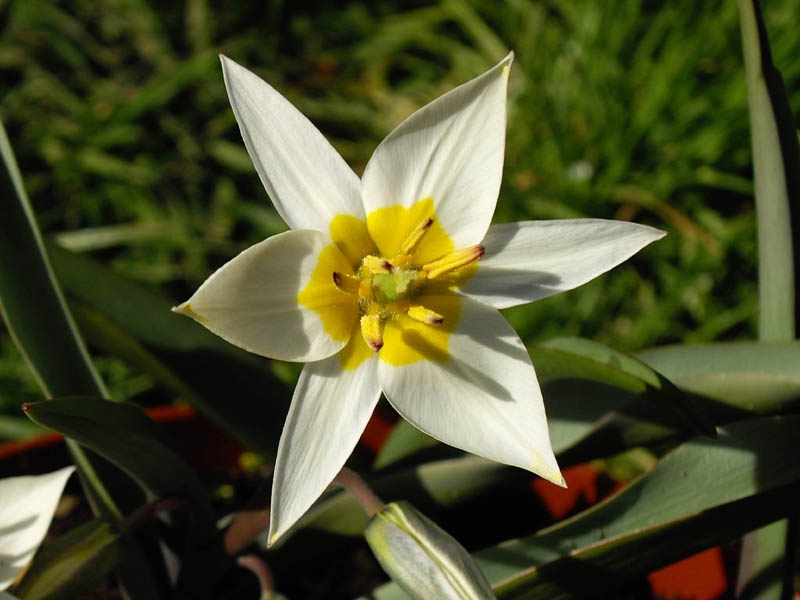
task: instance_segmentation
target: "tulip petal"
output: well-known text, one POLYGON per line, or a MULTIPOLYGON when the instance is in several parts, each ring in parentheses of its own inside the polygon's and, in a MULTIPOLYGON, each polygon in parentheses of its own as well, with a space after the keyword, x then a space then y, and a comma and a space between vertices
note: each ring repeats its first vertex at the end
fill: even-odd
MULTIPOLYGON (((272 544, 300 518, 319 497, 339 472, 354 449, 380 397, 376 365, 377 357, 373 355, 353 369, 344 366, 340 355, 305 365, 297 385, 280 441, 275 467, 272 495, 269 543, 272 544)), ((353 343, 362 343, 358 338, 353 343)))
POLYGON ((376 149, 365 170, 363 178, 363 199, 368 214, 377 209, 398 205, 408 208, 427 197, 433 200, 438 218, 457 249, 479 243, 488 229, 495 207, 501 182, 504 152, 506 119, 506 91, 508 76, 513 55, 509 54, 502 62, 484 74, 456 88, 417 111, 395 129, 376 149))
POLYGON ((360 181, 338 153, 313 124, 284 97, 259 77, 225 56, 221 56, 224 78, 230 101, 248 151, 263 184, 278 212, 292 229, 313 229, 328 233, 328 226, 336 215, 347 214, 363 219, 365 215, 360 195, 360 181))
POLYGON ((445 361, 420 361, 398 367, 383 361, 379 362, 378 373, 386 397, 401 415, 425 433, 450 445, 493 460, 529 470, 562 486, 563 481, 551 448, 541 393, 528 353, 516 333, 497 311, 475 300, 463 297, 460 319, 449 340, 449 359, 445 361))
POLYGON ((664 236, 665 232, 648 226, 620 221, 596 219, 561 220, 518 222, 491 226, 483 242, 486 253, 478 264, 477 272, 461 288, 462 292, 500 309, 541 299, 579 286, 616 266, 650 243, 664 236))
POLYGON ((322 256, 326 257, 346 272, 350 265, 325 234, 311 230, 293 230, 276 235, 247 249, 219 269, 206 280, 190 299, 172 310, 191 317, 230 343, 262 356, 288 361, 313 361, 331 356, 345 346, 358 318, 357 307, 348 296, 337 291, 331 277, 329 294, 318 293, 316 309, 299 302, 298 295, 307 289, 322 256), (338 318, 323 320, 319 311, 321 302, 326 302, 338 318))
POLYGON ((70 466, 45 475, 13 477, 0 480, 0 590, 4 590, 10 586, 16 577, 30 561, 46 533, 65 485, 74 468, 70 466))

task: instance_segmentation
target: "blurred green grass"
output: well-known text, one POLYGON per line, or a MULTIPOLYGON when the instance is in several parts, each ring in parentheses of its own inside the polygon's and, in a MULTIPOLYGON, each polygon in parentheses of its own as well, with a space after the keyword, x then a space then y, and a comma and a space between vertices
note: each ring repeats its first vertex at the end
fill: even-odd
MULTIPOLYGON (((746 94, 736 3, 731 0, 702 2, 526 0, 402 0, 227 3, 204 0, 164 3, 141 0, 9 0, 0 3, 0 109, 43 230, 68 248, 91 255, 118 272, 182 300, 217 267, 245 247, 285 228, 270 204, 245 151, 226 97, 217 56, 221 51, 264 77, 310 117, 359 173, 379 140, 415 108, 487 69, 512 48, 517 54, 511 82, 505 176, 495 220, 595 217, 629 219, 665 228, 670 235, 611 273, 575 291, 507 312, 527 344, 558 335, 583 335, 625 350, 669 343, 756 337, 756 246, 746 94)), ((800 12, 792 0, 770 0, 764 7, 776 65, 782 70, 795 114, 800 108, 800 12)), ((14 413, 21 402, 38 396, 5 332, 0 336, 0 408, 14 413)), ((152 380, 115 360, 101 356, 100 366, 116 398, 140 397, 153 387, 152 380)))

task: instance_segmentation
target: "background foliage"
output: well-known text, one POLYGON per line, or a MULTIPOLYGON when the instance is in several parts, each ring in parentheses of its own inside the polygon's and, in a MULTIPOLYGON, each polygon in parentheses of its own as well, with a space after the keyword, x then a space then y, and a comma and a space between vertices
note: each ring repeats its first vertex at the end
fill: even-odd
MULTIPOLYGON (((321 128, 358 173, 381 138, 415 108, 489 68, 511 48, 517 53, 511 80, 505 174, 496 221, 577 217, 629 219, 666 229, 671 234, 618 269, 572 292, 506 312, 528 345, 563 336, 583 336, 625 351, 675 343, 756 339, 758 320, 756 235, 747 98, 736 2, 731 0, 598 2, 559 0, 478 0, 224 3, 205 0, 165 3, 142 0, 9 0, 0 3, 0 110, 43 233, 59 245, 93 259, 126 279, 113 280, 51 246, 54 264, 112 398, 151 406, 183 398, 220 420, 265 457, 275 448, 287 387, 265 392, 263 363, 211 342, 190 322, 160 327, 170 303, 124 283, 133 279, 175 303, 186 298, 210 272, 244 248, 286 227, 269 204, 242 143, 225 94, 217 54, 224 53, 263 76, 321 128), (219 397, 238 389, 237 409, 219 407, 219 397), (221 382, 207 364, 212 363, 232 379, 221 382), (109 289, 126 298, 107 301, 109 289)), ((597 433, 590 426, 633 394, 671 396, 665 381, 601 347, 561 340, 532 352, 547 393, 556 390, 563 402, 549 409, 562 465, 634 446, 676 442, 657 429, 631 427, 626 411, 605 416, 597 433), (565 363, 608 390, 600 403, 582 409, 583 389, 560 384, 565 363), (623 432, 616 446, 608 446, 608 433, 623 432)), ((769 399, 797 398, 794 347, 736 346, 736 366, 753 361, 777 377, 749 381, 746 373, 719 391, 719 372, 727 373, 724 351, 697 352, 697 372, 685 373, 686 355, 671 366, 669 352, 647 359, 684 390, 705 395, 704 406, 717 424, 744 416, 730 410, 770 412, 769 399), (752 404, 759 392, 768 405, 752 404)), ((19 404, 42 395, 5 330, 0 332, 0 439, 27 435, 33 426, 19 415, 19 404)), ((781 69, 795 116, 800 108, 800 13, 790 0, 772 0, 763 6, 775 64, 781 69)), ((35 420, 81 439, 60 418, 41 407, 33 410, 35 420)), ((510 520, 505 530, 496 522, 491 531, 510 537, 543 525, 510 520)), ((518 475, 498 467, 485 467, 507 486, 519 492, 518 475)), ((742 496, 726 499, 732 504, 769 485, 750 489, 750 472, 740 471, 742 496)), ((270 363, 271 371, 289 383, 299 371, 292 365, 270 363)), ((789 427, 764 421, 766 448, 789 427)), ((446 465, 436 480, 445 499, 453 477, 453 465, 446 465)), ((330 527, 343 526, 335 507, 319 511, 330 527)), ((497 543, 468 528, 470 548, 497 543)), ((278 570, 295 559, 291 545, 275 558, 278 570)), ((107 423, 126 416, 124 410, 105 406, 107 423)), ((621 540, 616 551, 623 559, 636 540, 621 540)), ((385 487, 408 492, 400 474, 385 487)), ((81 441, 103 454, 103 439, 81 441)), ((726 540, 717 526, 707 544, 726 540)), ((700 509, 722 500, 698 498, 700 509)), ((488 475, 479 485, 502 487, 488 475)), ((785 491, 786 481, 765 480, 785 491)), ((466 462, 471 481, 477 466, 466 462)))
MULTIPOLYGON (((217 57, 221 51, 262 75, 310 116, 358 172, 379 140, 407 114, 447 89, 485 70, 510 48, 515 50, 505 174, 496 220, 587 216, 632 219, 667 229, 671 235, 622 268, 577 291, 510 312, 509 317, 528 343, 558 335, 584 335, 626 350, 670 342, 756 337, 756 259, 745 83, 736 4, 730 1, 657 3, 641 1, 619 3, 509 0, 499 9, 494 1, 421 1, 220 3, 201 0, 163 4, 138 0, 8 1, 1 6, 0 65, 3 85, 0 109, 44 232, 71 249, 90 254, 125 275, 161 288, 177 302, 236 251, 285 227, 271 207, 247 157, 226 99, 217 57)), ((764 6, 776 64, 782 69, 794 110, 800 107, 800 44, 796 32, 800 16, 789 1, 775 0, 764 6)), ((0 396, 12 407, 34 390, 5 336, 0 363, 0 396)), ((153 382, 115 361, 100 364, 116 398, 147 393, 153 382)))

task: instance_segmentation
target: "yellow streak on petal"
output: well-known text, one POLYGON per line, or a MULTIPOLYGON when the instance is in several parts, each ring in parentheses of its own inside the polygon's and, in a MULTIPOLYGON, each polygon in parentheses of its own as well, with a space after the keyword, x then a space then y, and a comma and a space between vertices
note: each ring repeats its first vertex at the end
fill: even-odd
POLYGON ((354 270, 365 256, 376 253, 376 248, 368 232, 366 222, 351 215, 339 214, 330 223, 329 234, 354 270))
POLYGON ((430 325, 416 320, 404 314, 386 322, 383 334, 384 345, 379 354, 380 359, 395 366, 401 366, 411 364, 420 360, 427 360, 442 363, 448 362, 450 358, 449 347, 449 336, 458 324, 461 311, 461 302, 458 296, 453 295, 437 296, 428 296, 423 294, 414 301, 420 305, 442 316, 443 320, 440 324, 430 325))
POLYGON ((208 321, 205 317, 194 311, 189 301, 186 301, 180 305, 176 306, 171 309, 171 312, 186 315, 200 323, 205 323, 208 321))
POLYGON ((454 245, 437 218, 432 198, 424 198, 408 208, 398 205, 378 209, 367 215, 367 227, 382 256, 391 259, 401 253, 402 244, 428 219, 432 218, 433 222, 415 248, 412 264, 419 267, 455 250, 454 245))
POLYGON ((335 286, 333 272, 349 275, 354 273, 346 258, 335 244, 331 244, 323 249, 320 253, 317 264, 306 287, 298 294, 297 299, 299 303, 315 311, 322 321, 325 332, 334 339, 342 341, 347 340, 351 337, 358 321, 358 296, 343 293, 335 286))
POLYGON ((362 335, 352 335, 349 342, 345 348, 339 352, 339 356, 343 369, 348 370, 353 370, 359 367, 366 360, 375 355, 375 351, 368 346, 365 342, 362 335))

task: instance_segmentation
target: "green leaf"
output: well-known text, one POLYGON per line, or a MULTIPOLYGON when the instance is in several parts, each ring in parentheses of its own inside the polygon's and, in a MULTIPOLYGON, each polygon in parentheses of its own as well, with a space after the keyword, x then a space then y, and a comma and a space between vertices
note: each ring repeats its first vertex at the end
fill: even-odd
POLYGON ((533 350, 532 355, 535 365, 543 364, 546 380, 569 376, 588 379, 612 385, 628 391, 643 395, 648 400, 661 403, 667 408, 683 419, 694 432, 711 436, 715 436, 715 429, 713 424, 705 413, 698 408, 693 401, 677 388, 665 377, 637 358, 590 340, 575 338, 559 338, 548 341, 540 347, 550 354, 546 359, 541 352, 537 357, 537 349, 533 350), (561 356, 556 357, 554 352, 562 352, 561 356))
POLYGON ((80 597, 85 593, 91 591, 95 584, 108 575, 120 562, 122 543, 121 536, 108 521, 95 519, 73 529, 60 537, 53 543, 43 548, 36 556, 31 566, 15 591, 17 595, 28 600, 69 600, 80 597))
POLYGON ((740 18, 750 114, 758 236, 759 266, 759 336, 762 340, 779 341, 794 339, 796 335, 796 291, 800 282, 796 281, 795 262, 798 258, 800 242, 793 239, 793 226, 800 232, 800 156, 796 128, 781 75, 772 61, 768 38, 758 4, 753 0, 739 0, 740 18))
MULTIPOLYGON (((0 255, 6 258, 0 261, 0 311, 12 336, 47 397, 77 394, 106 397, 106 390, 95 370, 81 338, 76 329, 52 270, 5 130, 0 123, 0 154, 2 158, 0 169, 0 243, 0 255)), ((121 518, 121 512, 98 470, 105 473, 105 467, 98 463, 70 438, 66 442, 80 475, 94 513, 116 522, 121 518)), ((127 553, 123 571, 123 581, 148 581, 153 577, 140 561, 141 551, 127 553)))
POLYGON ((0 415, 0 439, 9 439, 14 440, 41 434, 43 430, 28 420, 21 417, 15 417, 4 415, 0 415))
POLYGON ((171 312, 172 302, 136 283, 112 272, 89 259, 50 244, 48 248, 56 271, 70 299, 83 307, 76 312, 90 342, 102 348, 112 349, 152 375, 162 384, 180 395, 250 448, 268 458, 274 455, 292 392, 269 369, 266 361, 229 344, 192 321, 171 312), (222 402, 219 398, 229 398, 232 390, 236 391, 235 400, 222 402))
POLYGON ((797 367, 800 363, 800 342, 771 343, 757 342, 733 342, 696 346, 677 346, 653 349, 639 353, 639 358, 659 371, 684 390, 703 395, 735 408, 758 414, 784 411, 795 405, 800 398, 800 373, 797 367))
MULTIPOLYGON (((800 439, 796 434, 800 417, 764 418, 734 424, 725 429, 717 441, 697 440, 686 443, 664 458, 653 470, 615 496, 578 516, 529 538, 503 546, 504 555, 521 561, 526 556, 531 566, 548 564, 556 554, 579 559, 580 549, 591 550, 588 565, 613 569, 618 575, 639 576, 666 564, 682 553, 695 534, 692 527, 683 528, 680 535, 661 542, 658 551, 642 557, 633 556, 623 542, 628 538, 635 541, 648 531, 656 532, 664 527, 702 512, 790 486, 795 491, 800 478, 800 439)), ((560 588, 569 584, 548 578, 546 569, 531 571, 522 575, 501 575, 509 563, 492 571, 489 578, 503 588, 519 590, 523 584, 527 593, 539 594, 541 588, 556 584, 560 588)), ((775 520, 786 514, 787 509, 784 503, 764 506, 759 519, 749 521, 749 527, 775 520)), ((715 522, 715 537, 708 545, 736 536, 729 531, 735 521, 715 522)), ((491 561, 501 556, 497 550, 491 550, 480 557, 491 561)), ((751 509, 742 507, 736 513, 736 518, 744 518, 751 509)))
POLYGON ((181 571, 177 586, 176 598, 196 598, 204 587, 212 584, 226 564, 218 537, 209 497, 195 473, 184 460, 160 439, 158 427, 144 412, 134 405, 95 398, 65 398, 42 402, 26 404, 23 408, 30 418, 36 422, 61 432, 96 452, 121 469, 142 486, 154 498, 178 496, 188 500, 192 517, 187 520, 185 549, 181 554, 181 571))
POLYGON ((373 464, 373 468, 381 469, 410 456, 420 450, 437 445, 439 441, 424 433, 402 418, 396 424, 384 442, 373 464))
MULTIPOLYGON (((800 416, 762 418, 733 424, 721 431, 718 440, 698 438, 684 444, 663 458, 653 470, 611 498, 566 521, 527 538, 512 541, 476 554, 479 564, 501 598, 567 598, 587 591, 581 586, 591 585, 592 594, 598 595, 682 557, 739 535, 746 530, 780 518, 795 507, 800 481, 800 440, 796 433, 800 424, 800 416)), ((403 597, 393 585, 379 589, 372 597, 381 600, 403 597)))
MULTIPOLYGON (((16 343, 46 395, 88 394, 98 396, 107 395, 104 386, 96 372, 74 324, 51 268, 5 130, 0 123, 0 153, 3 159, 0 171, 0 193, 5 200, 0 203, 0 255, 7 257, 0 262, 0 311, 16 343)), ((120 511, 82 449, 68 439, 67 443, 94 507, 105 517, 120 518, 120 511)))
POLYGON ((210 504, 206 493, 195 473, 182 458, 161 440, 157 425, 140 409, 134 405, 87 397, 72 397, 23 405, 24 412, 35 422, 60 432, 96 452, 124 471, 155 497, 163 497, 171 495, 184 495, 201 511, 210 514, 210 504))
POLYGON ((4 258, 0 263, 0 310, 17 344, 46 394, 50 396, 76 394, 104 395, 103 385, 96 373, 69 313, 49 263, 5 130, 0 124, 0 150, 3 160, 3 167, 0 171, 0 191, 4 200, 0 204, 0 253, 4 258))
POLYGON ((595 597, 597 593, 612 596, 612 592, 621 588, 637 586, 646 574, 710 547, 729 542, 771 519, 775 513, 786 514, 793 510, 800 487, 796 484, 733 502, 657 526, 651 527, 580 549, 566 556, 544 564, 530 572, 495 588, 496 597, 502 600, 529 598, 566 600, 578 597, 595 597))
MULTIPOLYGON (((759 267, 759 336, 761 340, 778 341, 794 339, 799 334, 798 301, 800 242, 796 238, 800 230, 800 155, 796 128, 781 74, 773 63, 768 38, 759 5, 755 0, 739 0, 740 17, 750 113, 758 235, 759 267)), ((744 541, 738 581, 738 591, 748 590, 745 598, 778 599, 788 594, 792 584, 792 572, 797 545, 789 541, 788 524, 777 524, 748 536, 744 541), (769 570, 775 562, 786 564, 783 569, 769 570)))
MULTIPOLYGON (((650 366, 636 358, 593 341, 575 338, 557 338, 530 349, 547 408, 552 446, 558 454, 577 443, 593 429, 604 427, 603 440, 581 449, 580 456, 569 457, 568 462, 606 456, 636 445, 643 445, 654 439, 685 437, 694 433, 714 435, 714 427, 708 416, 691 399, 650 366), (605 447, 605 453, 586 455, 607 442, 611 427, 617 432, 613 434, 618 443, 605 447), (628 410, 623 423, 602 421, 613 419, 608 415, 621 408, 628 410), (628 406, 637 395, 641 397, 634 405, 628 406)), ((375 468, 382 468, 438 443, 406 422, 401 420, 394 428, 375 461, 375 468)))

